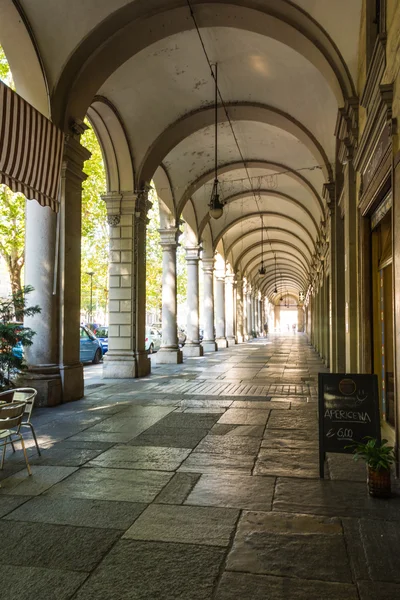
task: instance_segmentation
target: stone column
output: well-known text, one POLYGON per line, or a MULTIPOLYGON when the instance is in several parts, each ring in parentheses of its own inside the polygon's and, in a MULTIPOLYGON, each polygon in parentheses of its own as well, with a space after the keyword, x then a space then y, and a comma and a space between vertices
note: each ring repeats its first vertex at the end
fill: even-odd
POLYGON ((199 337, 199 272, 200 246, 195 247, 186 247, 187 279, 187 286, 188 291, 187 298, 187 338, 183 350, 183 356, 203 356, 203 348, 200 344, 199 337))
POLYGON ((263 304, 261 299, 261 295, 259 295, 258 302, 258 331, 260 336, 264 335, 263 334, 263 304))
POLYGON ((204 276, 203 282, 204 298, 203 312, 204 326, 204 332, 203 339, 201 344, 203 348, 204 352, 215 352, 218 348, 215 340, 214 323, 214 258, 202 258, 202 264, 204 276))
POLYGON ((254 335, 256 335, 256 331, 257 327, 256 328, 257 318, 256 298, 256 292, 254 289, 251 300, 252 306, 252 331, 254 335))
POLYGON ((36 402, 37 406, 53 406, 59 404, 62 400, 62 392, 57 355, 57 323, 56 312, 57 288, 54 284, 56 255, 56 238, 57 214, 48 207, 43 207, 35 200, 28 200, 26 204, 25 261, 25 285, 31 285, 35 289, 29 294, 28 301, 30 305, 39 305, 42 310, 41 314, 23 318, 25 326, 31 328, 36 332, 33 345, 25 349, 28 370, 24 372, 21 378, 21 385, 35 388, 38 392, 36 402))
POLYGON ((247 300, 247 340, 252 339, 252 303, 251 288, 248 284, 247 289, 247 294, 246 292, 247 300))
MULTIPOLYGON (((150 361, 146 352, 138 354, 138 341, 136 317, 139 312, 144 324, 145 318, 143 307, 139 310, 136 294, 137 287, 136 258, 139 246, 145 258, 145 252, 142 248, 145 243, 145 239, 139 240, 137 234, 138 196, 132 192, 125 192, 121 194, 117 192, 112 192, 102 197, 107 206, 108 220, 110 227, 109 299, 109 349, 104 358, 103 377, 108 378, 133 378, 147 375, 150 371, 150 361)), ((144 352, 144 327, 141 333, 143 339, 142 348, 144 352)), ((145 261, 142 267, 145 275, 145 261)))
POLYGON ((226 339, 228 347, 235 345, 234 320, 234 273, 228 273, 225 278, 225 297, 226 319, 226 339))
POLYGON ((236 324, 237 322, 236 339, 237 343, 243 343, 245 338, 244 325, 244 305, 243 301, 244 295, 244 283, 242 278, 239 273, 236 277, 237 284, 236 285, 236 324))
POLYGON ((75 131, 66 137, 62 167, 61 192, 59 250, 59 358, 63 397, 64 402, 80 399, 84 394, 83 366, 80 361, 80 286, 81 278, 80 274, 81 266, 81 204, 82 182, 87 178, 82 169, 84 161, 90 157, 90 153, 79 142, 80 136, 87 126, 74 124, 75 131))
POLYGON ((247 283, 243 281, 242 290, 242 296, 243 318, 243 341, 247 341, 249 339, 248 332, 248 313, 247 292, 247 283))
POLYGON ((136 198, 135 219, 134 244, 134 287, 135 309, 135 355, 136 361, 137 377, 142 377, 148 375, 151 370, 151 363, 148 352, 145 348, 146 326, 146 229, 148 222, 147 214, 152 205, 148 198, 148 188, 138 193, 136 198))
POLYGON ((357 308, 358 298, 357 275, 357 211, 355 185, 355 175, 352 161, 345 166, 343 199, 344 203, 344 249, 345 263, 344 267, 345 297, 345 326, 346 372, 351 373, 357 372, 357 308))
POLYGON ((176 252, 178 245, 179 229, 175 228, 169 229, 160 229, 161 243, 163 251, 162 295, 162 344, 157 356, 157 363, 162 364, 180 364, 182 361, 182 352, 179 348, 178 344, 177 327, 177 302, 176 279, 176 252))
POLYGON ((225 275, 221 271, 216 274, 215 291, 215 309, 216 331, 216 341, 218 348, 226 348, 228 345, 226 337, 226 328, 225 305, 225 275))

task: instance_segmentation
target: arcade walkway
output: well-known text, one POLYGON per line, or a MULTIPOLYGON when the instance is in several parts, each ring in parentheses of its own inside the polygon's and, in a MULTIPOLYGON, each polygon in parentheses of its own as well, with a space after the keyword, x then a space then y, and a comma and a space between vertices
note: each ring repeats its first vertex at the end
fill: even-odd
POLYGON ((89 384, 84 400, 50 409, 36 410, 35 420, 44 455, 37 459, 32 451, 33 476, 28 478, 19 454, 7 456, 6 470, 0 475, 0 535, 2 546, 0 595, 2 600, 54 599, 111 600, 393 600, 400 597, 400 495, 384 502, 367 498, 364 467, 341 455, 329 456, 325 482, 318 479, 316 388, 317 373, 324 368, 304 336, 300 334, 258 340, 199 358, 187 359, 182 366, 159 366, 148 379, 89 384))

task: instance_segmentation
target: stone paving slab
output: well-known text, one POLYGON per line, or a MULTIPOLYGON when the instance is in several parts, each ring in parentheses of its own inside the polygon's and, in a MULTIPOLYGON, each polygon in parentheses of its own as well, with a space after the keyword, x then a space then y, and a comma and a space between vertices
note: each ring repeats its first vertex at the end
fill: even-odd
POLYGON ((41 494, 73 473, 77 471, 77 467, 39 466, 31 466, 32 476, 29 476, 26 469, 21 470, 1 482, 0 495, 6 494, 28 496, 33 496, 41 494))
MULTIPOLYGON (((287 577, 276 577, 243 573, 225 572, 219 585, 215 600, 235 600, 247 598, 251 600, 359 600, 356 585, 323 582, 287 577)), ((372 597, 365 600, 373 600, 372 597)), ((385 600, 390 600, 387 596, 385 600)))
POLYGON ((254 457, 247 455, 236 454, 229 456, 225 456, 221 454, 215 454, 202 452, 196 453, 194 452, 185 460, 179 468, 179 471, 183 471, 197 473, 232 473, 250 475, 254 464, 254 457))
POLYGON ((183 503, 201 476, 199 473, 176 473, 156 498, 154 502, 162 504, 173 504, 178 505, 183 503))
POLYGON ((152 502, 164 486, 168 483, 172 476, 171 472, 150 471, 98 468, 83 468, 64 481, 53 487, 47 493, 51 495, 58 495, 77 498, 107 500, 146 503, 152 502))
POLYGON ((318 454, 317 450, 309 449, 302 449, 284 448, 261 448, 255 465, 254 472, 255 475, 265 475, 285 477, 305 477, 314 478, 319 477, 319 469, 318 454))
POLYGON ((4 495, 0 497, 0 519, 6 515, 14 510, 29 500, 29 497, 25 496, 20 496, 4 495))
POLYGON ((124 539, 131 539, 152 541, 175 542, 185 544, 196 544, 216 546, 228 546, 231 536, 239 515, 239 511, 227 508, 189 506, 159 505, 152 504, 148 507, 123 536, 124 539))
POLYGON ((198 444, 207 434, 209 429, 189 428, 183 429, 181 430, 177 428, 165 427, 159 425, 155 425, 133 439, 129 443, 129 445, 166 447, 177 448, 187 448, 191 449, 195 448, 198 444))
POLYGON ((90 572, 98 563, 104 555, 120 537, 120 532, 109 530, 81 527, 70 527, 59 525, 52 525, 45 523, 36 523, 0 520, 0 539, 7 540, 7 551, 2 554, 2 565, 57 568, 81 572, 90 572))
POLYGON ((107 529, 115 529, 125 531, 148 505, 128 502, 115 502, 69 498, 45 496, 39 496, 32 499, 7 515, 5 519, 16 521, 29 521, 33 522, 107 529))
POLYGON ((267 429, 290 429, 317 430, 317 417, 315 412, 314 419, 312 414, 308 411, 304 414, 299 410, 295 411, 272 411, 272 412, 268 421, 267 429))
POLYGON ((249 436, 228 435, 223 436, 219 435, 209 435, 203 438, 196 448, 195 453, 200 452, 222 454, 225 456, 240 454, 248 454, 255 457, 258 452, 260 444, 260 440, 258 438, 249 436))
POLYGON ((290 409, 290 402, 272 402, 268 400, 264 401, 250 400, 244 401, 233 401, 231 408, 236 409, 269 409, 267 410, 275 409, 282 410, 286 409, 290 409))
POLYGON ((222 416, 218 421, 218 423, 223 424, 250 425, 266 425, 269 415, 269 410, 255 410, 235 408, 229 408, 222 416))
POLYGON ((215 582, 225 554, 225 549, 211 546, 197 546, 193 545, 122 540, 110 552, 87 582, 82 587, 76 596, 76 600, 159 600, 210 600, 215 582), (118 596, 114 595, 117 589, 118 596))
POLYGON ((80 573, 73 571, 67 571, 62 569, 16 566, 2 564, 1 569, 1 596, 3 600, 31 600, 35 599, 62 600, 69 600, 73 594, 83 583, 87 577, 87 573, 80 573))
POLYGON ((244 512, 239 522, 233 546, 227 561, 227 570, 242 571, 259 574, 347 583, 352 583, 352 576, 345 545, 340 519, 315 516, 256 512, 244 512))
POLYGON ((244 509, 258 511, 270 511, 272 507, 272 502, 275 486, 275 478, 247 476, 227 475, 202 475, 187 499, 185 504, 201 506, 215 506, 244 509))
POLYGON ((338 481, 317 480, 284 478, 278 478, 274 497, 273 510, 285 512, 304 513, 319 515, 346 517, 362 517, 376 519, 400 520, 400 497, 393 498, 388 501, 372 498, 368 495, 366 483, 338 481))
POLYGON ((344 530, 350 554, 352 566, 356 579, 389 582, 400 584, 400 565, 399 524, 389 521, 360 519, 356 520, 343 519, 344 530))
POLYGON ((381 582, 377 583, 369 581, 358 581, 358 587, 360 596, 360 600, 398 600, 400 597, 400 584, 386 583, 381 582))
POLYGON ((145 446, 147 447, 120 445, 122 446, 115 446, 88 463, 87 467, 98 467, 126 469, 135 469, 165 471, 175 471, 189 454, 191 449, 159 447, 145 446))

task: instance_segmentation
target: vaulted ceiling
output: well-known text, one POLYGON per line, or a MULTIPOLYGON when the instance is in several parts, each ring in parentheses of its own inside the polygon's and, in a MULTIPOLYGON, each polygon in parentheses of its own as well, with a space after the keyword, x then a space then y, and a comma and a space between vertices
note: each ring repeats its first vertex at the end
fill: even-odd
MULTIPOLYGON (((20 0, 20 5, 34 37, 48 84, 52 119, 65 128, 72 119, 82 119, 92 105, 111 107, 125 133, 132 162, 136 189, 150 181, 161 166, 165 176, 156 190, 177 218, 183 217, 201 240, 209 240, 213 250, 219 249, 234 269, 247 276, 273 299, 276 263, 280 288, 296 295, 305 288, 321 224, 327 214, 323 186, 333 180, 336 147, 334 134, 338 110, 348 99, 354 97, 361 0, 267 0, 221 1, 194 0, 190 2, 209 60, 218 64, 220 90, 225 106, 218 109, 219 155, 218 159, 221 194, 226 206, 221 220, 209 219, 208 208, 213 181, 214 147, 213 80, 187 0, 56 0, 20 0), (263 258, 268 273, 261 277, 257 271, 263 258)), ((107 116, 96 116, 108 130, 107 116)))

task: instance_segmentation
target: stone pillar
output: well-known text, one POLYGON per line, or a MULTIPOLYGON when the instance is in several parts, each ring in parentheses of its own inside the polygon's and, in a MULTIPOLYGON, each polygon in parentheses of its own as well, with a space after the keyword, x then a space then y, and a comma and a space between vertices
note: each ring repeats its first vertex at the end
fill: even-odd
POLYGON ((182 352, 179 348, 178 344, 177 329, 177 302, 176 279, 176 252, 178 245, 178 238, 181 232, 176 228, 169 229, 160 229, 161 243, 163 251, 162 295, 162 344, 157 356, 157 363, 162 364, 180 364, 182 361, 182 352))
POLYGON ((19 385, 33 387, 39 391, 35 402, 39 406, 53 406, 59 404, 62 400, 62 393, 57 354, 57 323, 56 312, 57 288, 54 284, 56 255, 56 236, 57 214, 48 207, 43 207, 35 200, 28 200, 26 204, 25 263, 24 267, 25 275, 25 285, 31 285, 35 289, 29 294, 28 301, 30 305, 39 305, 42 310, 41 314, 23 318, 25 326, 31 328, 36 332, 33 345, 25 349, 28 370, 23 373, 19 385))
POLYGON ((242 295, 243 317, 243 341, 247 341, 249 339, 248 328, 248 312, 247 291, 247 283, 243 281, 242 291, 242 295))
MULTIPOLYGON (((110 227, 109 299, 109 349, 104 358, 103 377, 108 378, 133 378, 147 375, 150 371, 150 361, 144 349, 145 302, 138 302, 137 291, 139 287, 137 283, 139 275, 136 268, 140 263, 145 279, 145 237, 137 235, 141 215, 139 196, 131 192, 118 193, 112 192, 102 197, 107 206, 108 220, 110 227), (141 347, 139 341, 143 337, 141 347), (144 322, 141 328, 139 322, 144 322)), ((144 206, 145 215, 149 207, 144 206)))
POLYGON ((344 239, 345 271, 344 275, 345 289, 345 339, 346 359, 345 368, 348 373, 357 372, 357 306, 358 298, 357 275, 357 213, 355 183, 355 175, 352 161, 345 165, 343 198, 344 206, 344 239))
POLYGON ((80 399, 84 394, 83 366, 80 361, 80 302, 81 238, 81 204, 82 182, 87 178, 82 169, 84 161, 90 157, 90 153, 79 142, 81 134, 87 126, 75 124, 75 132, 66 137, 62 167, 59 247, 59 358, 63 397, 64 402, 80 399))
POLYGON ((264 321, 263 320, 263 303, 261 299, 261 295, 259 295, 258 302, 258 331, 260 336, 264 335, 263 334, 263 325, 264 321))
POLYGON ((233 273, 228 273, 225 278, 225 297, 226 319, 226 339, 228 347, 235 345, 236 341, 235 339, 234 322, 234 280, 235 278, 233 273))
POLYGON ((228 345, 226 337, 226 328, 225 305, 225 274, 219 272, 216 274, 215 305, 216 333, 216 341, 218 348, 226 348, 228 345))
POLYGON ((199 335, 199 263, 200 246, 195 247, 186 247, 187 276, 187 287, 188 291, 187 298, 187 338, 183 350, 183 356, 203 356, 203 348, 200 344, 199 335))
POLYGON ((236 332, 236 339, 237 343, 241 343, 245 340, 244 323, 244 305, 243 301, 244 295, 244 283, 242 278, 239 273, 236 277, 237 284, 236 285, 236 321, 237 325, 236 332))
POLYGON ((257 320, 256 307, 256 293, 258 293, 254 290, 251 298, 252 312, 252 327, 251 325, 252 335, 256 335, 256 324, 257 320))
POLYGON ((275 305, 274 308, 274 326, 276 331, 278 327, 278 322, 279 324, 279 331, 282 332, 281 328, 280 315, 280 305, 275 305))
POLYGON ((252 303, 251 288, 248 284, 246 293, 247 301, 247 340, 252 339, 252 303))
POLYGON ((305 326, 305 317, 304 310, 303 306, 298 306, 297 315, 297 331, 300 332, 304 332, 305 326))
POLYGON ((136 200, 134 243, 134 288, 135 306, 136 310, 135 315, 135 353, 137 373, 137 377, 143 377, 149 374, 151 370, 151 363, 148 352, 145 348, 146 326, 146 229, 148 222, 147 214, 152 205, 148 198, 148 189, 144 189, 138 194, 136 200))
POLYGON ((204 330, 203 340, 201 344, 203 348, 204 352, 215 352, 218 348, 215 340, 214 321, 214 258, 203 258, 202 263, 204 278, 203 277, 204 303, 203 308, 204 330))

